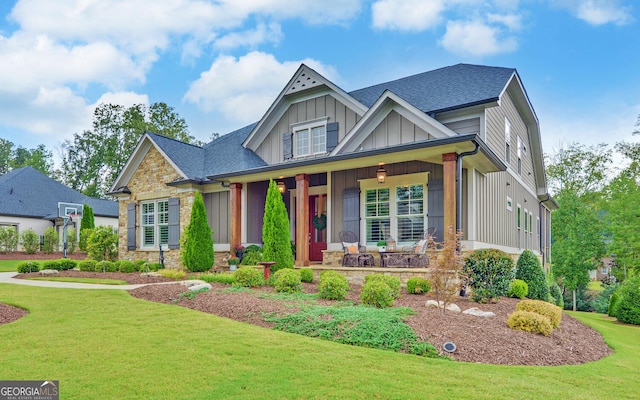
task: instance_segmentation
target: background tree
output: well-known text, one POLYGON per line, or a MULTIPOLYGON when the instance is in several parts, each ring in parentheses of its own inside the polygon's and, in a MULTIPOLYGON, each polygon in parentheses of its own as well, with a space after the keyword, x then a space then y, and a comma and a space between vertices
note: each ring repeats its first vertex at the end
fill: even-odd
POLYGON ((4 174, 12 170, 26 166, 30 166, 39 171, 49 176, 53 177, 53 159, 51 151, 47 150, 45 146, 41 144, 35 148, 29 149, 19 146, 16 149, 14 144, 8 140, 0 138, 0 175, 4 174))
POLYGON ((181 257, 183 265, 191 272, 202 272, 207 271, 213 266, 214 260, 214 243, 212 237, 212 231, 207 221, 207 212, 200 192, 196 192, 191 215, 190 222, 184 231, 181 241, 181 257))
POLYGON ((95 226, 94 214, 91 206, 85 203, 83 206, 83 216, 81 220, 80 227, 80 239, 78 245, 81 251, 87 251, 87 240, 95 226))
POLYGON ((3 175, 10 171, 11 169, 10 163, 14 144, 6 139, 0 138, 0 175, 3 175))
POLYGON ((263 246, 263 259, 266 261, 273 261, 276 263, 272 268, 273 272, 283 268, 293 268, 293 257, 291 248, 290 227, 289 220, 285 205, 281 195, 274 180, 270 180, 266 198, 264 213, 262 234, 263 246))
POLYGON ((67 140, 62 145, 62 168, 58 173, 65 184, 92 197, 103 197, 116 178, 131 154, 142 134, 147 131, 152 132, 189 143, 199 144, 189 133, 186 122, 172 108, 163 103, 155 103, 148 107, 140 104, 126 108, 120 105, 102 104, 94 111, 92 130, 86 130, 81 134, 74 134, 73 140, 67 140))

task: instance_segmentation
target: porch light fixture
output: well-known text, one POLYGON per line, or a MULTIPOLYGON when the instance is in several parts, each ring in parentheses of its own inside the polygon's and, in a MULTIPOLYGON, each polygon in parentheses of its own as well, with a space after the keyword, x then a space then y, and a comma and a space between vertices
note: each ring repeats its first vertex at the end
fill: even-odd
POLYGON ((284 181, 278 181, 277 183, 278 189, 281 194, 285 193, 286 189, 286 185, 285 185, 284 181))
POLYGON ((378 183, 384 183, 386 178, 386 170, 385 170, 383 165, 381 163, 376 173, 376 176, 378 183))

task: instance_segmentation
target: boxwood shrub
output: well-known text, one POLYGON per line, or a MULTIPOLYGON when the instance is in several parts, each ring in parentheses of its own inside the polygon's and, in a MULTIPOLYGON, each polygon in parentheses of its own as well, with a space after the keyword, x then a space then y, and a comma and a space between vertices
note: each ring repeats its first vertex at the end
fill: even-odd
POLYGON ((314 280, 314 273, 312 269, 310 268, 300 268, 299 271, 302 283, 303 282, 308 283, 312 283, 314 280))
POLYGON ((96 270, 97 263, 95 260, 87 259, 82 261, 81 260, 78 264, 78 269, 79 267, 80 271, 91 272, 95 272, 96 270))
POLYGON ((59 260, 44 260, 42 263, 42 270, 48 269, 55 270, 60 270, 60 264, 59 260))
POLYGON ((389 285, 381 279, 371 279, 365 282, 361 289, 360 299, 363 304, 380 308, 393 307, 395 299, 393 291, 389 285))
POLYGON ((502 296, 505 296, 509 288, 509 283, 515 278, 515 270, 513 260, 505 252, 495 249, 481 249, 473 252, 466 258, 463 272, 467 279, 468 284, 472 289, 472 300, 479 302, 490 302, 502 296))
POLYGON ((251 267, 241 267, 236 270, 234 274, 234 281, 233 286, 240 287, 257 287, 263 285, 264 281, 262 272, 258 270, 251 267))
POLYGON ((300 292, 302 288, 301 281, 300 273, 293 269, 288 268, 284 268, 279 270, 274 273, 274 290, 277 292, 282 292, 291 293, 300 292))
POLYGON ((406 289, 407 293, 412 294, 424 294, 428 293, 431 289, 430 285, 428 280, 423 278, 417 277, 413 277, 407 280, 406 289))
POLYGON ((349 285, 346 277, 334 270, 328 270, 321 273, 318 286, 318 294, 320 298, 332 300, 344 300, 349 290, 349 285))
POLYGON ((394 299, 399 298, 401 290, 401 285, 400 281, 397 277, 380 274, 370 274, 365 277, 365 284, 374 280, 381 281, 389 286, 392 295, 394 299))
POLYGON ((623 282, 621 286, 618 290, 618 293, 620 298, 619 303, 616 307, 616 318, 622 322, 636 325, 640 325, 640 275, 629 278, 623 282))
POLYGON ((560 324, 562 316, 562 309, 559 307, 549 303, 545 301, 537 300, 524 300, 519 302, 516 306, 516 311, 525 311, 534 312, 543 316, 549 319, 553 328, 557 328, 560 324))
POLYGON ((40 264, 36 261, 23 261, 17 264, 17 271, 20 273, 38 272, 40 269, 40 264))
POLYGON ((515 298, 523 299, 527 296, 528 292, 528 284, 524 280, 516 279, 512 281, 511 280, 507 294, 508 297, 515 298))
POLYGON ((69 270, 73 269, 77 267, 77 262, 76 260, 68 259, 63 258, 58 260, 60 268, 60 270, 69 270))
POLYGON ((134 263, 129 260, 121 260, 117 262, 117 268, 120 272, 127 273, 132 273, 136 271, 136 269, 134 265, 134 263))
POLYGON ((507 325, 512 329, 520 330, 528 332, 539 333, 548 336, 552 333, 553 327, 549 318, 534 312, 529 311, 517 310, 512 313, 508 318, 507 325))

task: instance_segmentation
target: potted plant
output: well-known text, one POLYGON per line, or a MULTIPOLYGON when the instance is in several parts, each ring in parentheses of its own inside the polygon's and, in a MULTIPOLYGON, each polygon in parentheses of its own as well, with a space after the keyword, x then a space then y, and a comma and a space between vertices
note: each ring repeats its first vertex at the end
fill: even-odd
POLYGON ((229 258, 227 261, 230 267, 230 271, 235 271, 240 263, 241 262, 240 258, 229 258))
POLYGON ((237 258, 239 258, 241 261, 242 259, 245 251, 245 247, 241 245, 233 248, 233 251, 237 258))
POLYGON ((384 240, 379 240, 377 243, 378 249, 379 247, 379 252, 385 252, 386 250, 386 241, 384 240))

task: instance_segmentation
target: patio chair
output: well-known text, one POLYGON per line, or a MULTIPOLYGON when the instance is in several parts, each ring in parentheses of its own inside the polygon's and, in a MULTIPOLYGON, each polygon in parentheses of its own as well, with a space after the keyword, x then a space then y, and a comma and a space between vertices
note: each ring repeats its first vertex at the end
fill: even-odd
POLYGON ((412 254, 409 258, 409 267, 428 267, 429 261, 428 253, 427 253, 429 246, 429 240, 432 239, 437 229, 434 227, 429 227, 423 234, 423 238, 412 245, 407 247, 403 247, 403 251, 412 254))
POLYGON ((359 246, 359 240, 358 235, 351 231, 340 231, 339 235, 344 251, 342 266, 374 266, 374 258, 372 254, 366 252, 366 246, 359 246))

